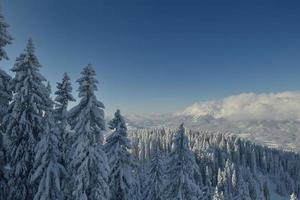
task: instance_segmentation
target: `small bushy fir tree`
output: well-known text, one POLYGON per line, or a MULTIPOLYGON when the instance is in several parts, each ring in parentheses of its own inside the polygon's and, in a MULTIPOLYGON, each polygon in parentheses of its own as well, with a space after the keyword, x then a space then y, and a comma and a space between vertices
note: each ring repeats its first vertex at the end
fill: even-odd
POLYGON ((81 78, 76 81, 79 83, 79 94, 80 100, 79 104, 74 107, 70 110, 69 116, 71 128, 74 133, 72 141, 73 141, 72 150, 70 153, 71 160, 70 164, 70 168, 72 176, 72 200, 104 200, 109 199, 108 175, 109 171, 107 157, 102 148, 103 136, 103 131, 105 130, 104 111, 104 107, 103 103, 97 100, 95 93, 98 81, 95 78, 95 72, 90 64, 83 69, 81 78))
POLYGON ((165 199, 172 200, 198 200, 202 196, 202 192, 200 188, 195 179, 195 177, 199 175, 200 170, 196 162, 194 153, 189 149, 188 139, 185 133, 185 129, 182 123, 177 132, 173 141, 173 147, 172 151, 169 156, 169 160, 167 164, 168 169, 167 170, 168 180, 167 185, 165 191, 165 199))
POLYGON ((29 181, 30 179, 35 150, 36 145, 43 132, 43 114, 50 104, 48 91, 44 83, 47 80, 40 74, 39 70, 41 66, 36 56, 35 57, 34 47, 31 39, 29 39, 27 46, 24 52, 16 59, 16 63, 12 69, 15 75, 11 82, 12 88, 14 92, 14 96, 12 102, 9 107, 8 114, 5 118, 4 121, 6 128, 6 133, 9 141, 8 149, 10 161, 10 175, 8 185, 10 191, 7 195, 7 199, 12 200, 32 200, 34 191, 35 188, 31 186, 29 181))
POLYGON ((109 123, 109 128, 114 130, 106 139, 106 143, 104 147, 106 154, 107 152, 110 167, 109 184, 110 188, 111 196, 110 200, 140 200, 140 192, 137 173, 137 164, 129 151, 131 149, 131 145, 129 140, 127 137, 127 129, 125 121, 118 109, 115 113, 114 117, 109 123))
MULTIPOLYGON (((0 200, 4 200, 6 197, 6 187, 5 174, 4 167, 6 163, 5 153, 4 148, 3 135, 2 135, 5 131, 2 121, 3 117, 7 114, 7 109, 10 101, 12 97, 12 93, 9 87, 9 83, 11 79, 11 77, 2 69, 0 69, 0 200)), ((8 60, 8 57, 4 49, 5 45, 11 44, 12 38, 8 32, 7 30, 9 26, 8 25, 5 21, 3 16, 1 12, 0 14, 0 61, 4 60, 8 60)))

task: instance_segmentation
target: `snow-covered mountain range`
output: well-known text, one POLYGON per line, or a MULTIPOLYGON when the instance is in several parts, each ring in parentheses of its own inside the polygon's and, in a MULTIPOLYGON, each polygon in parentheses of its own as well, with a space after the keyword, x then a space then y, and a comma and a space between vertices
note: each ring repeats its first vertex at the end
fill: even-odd
POLYGON ((179 112, 171 114, 130 115, 127 115, 127 120, 130 127, 135 128, 171 127, 176 127, 179 123, 184 122, 186 127, 193 129, 199 129, 211 132, 218 132, 230 134, 236 134, 240 136, 270 147, 289 149, 300 151, 300 91, 288 91, 288 92, 264 94, 246 93, 227 97, 223 99, 196 103, 179 112))

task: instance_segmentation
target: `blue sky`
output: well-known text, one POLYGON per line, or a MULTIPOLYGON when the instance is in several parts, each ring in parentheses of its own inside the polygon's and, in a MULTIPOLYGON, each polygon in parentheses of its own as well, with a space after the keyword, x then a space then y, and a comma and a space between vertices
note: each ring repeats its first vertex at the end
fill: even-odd
MULTIPOLYGON (((98 78, 100 82, 98 96, 106 104, 108 114, 117 108, 129 113, 170 112, 180 110, 196 101, 201 101, 221 98, 225 96, 247 92, 276 92, 288 90, 298 90, 300 86, 300 1, 294 0, 251 1, 231 0, 135 0, 25 0, 1 0, 2 8, 6 21, 11 25, 9 30, 14 39, 13 44, 6 48, 11 60, 1 64, 7 69, 11 67, 17 57, 23 50, 28 37, 32 37, 36 47, 36 52, 43 67, 42 73, 50 79, 53 88, 55 82, 60 80, 64 71, 68 72, 74 82, 73 87, 75 91, 78 86, 75 81, 79 76, 81 70, 87 63, 92 63, 97 72, 98 78)), ((77 91, 73 93, 77 98, 77 91)))

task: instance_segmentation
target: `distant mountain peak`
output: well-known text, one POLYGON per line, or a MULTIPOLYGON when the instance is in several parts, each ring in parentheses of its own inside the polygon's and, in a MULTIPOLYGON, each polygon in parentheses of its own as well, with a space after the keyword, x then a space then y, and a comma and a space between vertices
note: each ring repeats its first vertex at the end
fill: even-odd
POLYGON ((230 120, 237 121, 260 120, 285 121, 287 120, 298 121, 300 120, 300 91, 285 91, 287 92, 275 93, 264 93, 260 94, 250 93, 244 93, 237 95, 226 97, 220 100, 216 100, 194 103, 193 105, 189 106, 181 112, 177 113, 178 116, 192 116, 195 118, 203 116, 210 115, 216 118, 224 118, 230 120))

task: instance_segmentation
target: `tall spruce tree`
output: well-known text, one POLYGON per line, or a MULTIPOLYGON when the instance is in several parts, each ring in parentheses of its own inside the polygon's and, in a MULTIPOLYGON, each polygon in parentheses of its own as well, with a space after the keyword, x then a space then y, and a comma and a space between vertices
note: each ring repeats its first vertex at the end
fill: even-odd
POLYGON ((202 192, 200 188, 196 182, 195 177, 199 175, 200 170, 196 162, 195 157, 193 153, 189 148, 188 139, 185 134, 185 130, 183 124, 181 124, 178 131, 175 136, 173 143, 173 147, 172 151, 169 156, 169 160, 167 166, 168 166, 167 173, 169 177, 165 192, 165 198, 169 200, 197 200, 202 196, 202 192))
POLYGON ((111 200, 136 200, 140 199, 140 191, 138 182, 137 171, 137 164, 132 156, 129 151, 131 149, 131 145, 129 140, 127 137, 127 129, 126 124, 124 119, 120 113, 120 109, 115 112, 114 118, 109 122, 109 128, 115 131, 106 138, 106 143, 104 148, 108 156, 110 168, 109 183, 111 194, 111 200))
POLYGON ((59 81, 57 84, 57 90, 55 93, 56 97, 55 98, 55 104, 54 113, 55 121, 59 128, 60 134, 59 138, 62 140, 62 144, 63 160, 66 165, 67 162, 67 158, 68 150, 69 146, 71 146, 69 131, 67 130, 68 122, 68 111, 67 109, 70 101, 75 101, 75 100, 72 94, 72 88, 69 76, 65 72, 61 83, 59 81))
POLYGON ((80 101, 78 105, 71 109, 69 114, 70 124, 74 132, 71 158, 71 162, 70 164, 73 182, 72 191, 73 200, 98 200, 100 199, 105 200, 109 198, 108 176, 109 168, 106 153, 102 150, 103 132, 105 130, 104 111, 104 104, 96 99, 95 92, 97 88, 96 84, 99 82, 95 78, 95 72, 90 64, 84 68, 82 72, 82 77, 77 81, 79 84, 79 93, 80 101))
MULTIPOLYGON (((11 79, 11 77, 2 69, 0 69, 0 200, 4 200, 6 197, 6 186, 4 167, 6 162, 4 146, 3 139, 3 135, 1 135, 5 132, 4 127, 2 124, 2 120, 4 116, 5 114, 6 116, 8 106, 10 101, 12 97, 12 93, 9 87, 9 83, 11 79)), ((9 26, 5 22, 3 15, 0 12, 0 62, 4 59, 8 60, 8 57, 4 49, 5 45, 11 44, 12 38, 8 32, 7 30, 9 26)))
MULTIPOLYGON (((62 153, 62 163, 66 169, 68 169, 68 165, 70 161, 70 160, 69 156, 72 144, 71 139, 70 131, 68 129, 68 111, 67 109, 70 101, 75 101, 75 100, 71 93, 72 92, 72 88, 69 76, 65 72, 62 79, 62 82, 58 82, 57 85, 57 90, 55 93, 56 97, 55 98, 54 113, 54 117, 55 121, 58 126, 59 130, 59 134, 58 138, 61 140, 59 148, 61 149, 62 153)), ((67 172, 64 179, 63 178, 62 186, 66 195, 65 199, 71 198, 70 191, 71 191, 70 186, 71 176, 70 178, 69 170, 67 170, 67 172)))
POLYGON ((31 177, 31 184, 38 184, 37 191, 35 194, 33 200, 63 200, 64 198, 63 190, 61 187, 62 180, 66 173, 65 169, 61 162, 62 162, 62 154, 59 147, 59 132, 54 122, 51 109, 49 110, 46 115, 43 123, 44 127, 44 132, 41 138, 36 147, 36 152, 35 159, 33 167, 33 174, 31 177))
POLYGON ((10 104, 8 114, 4 120, 6 127, 6 132, 9 142, 8 148, 10 161, 10 177, 8 182, 9 192, 6 199, 13 200, 32 200, 34 187, 31 187, 30 183, 29 183, 34 156, 34 149, 43 131, 42 127, 43 117, 43 113, 49 108, 50 102, 47 88, 44 84, 45 78, 40 74, 39 70, 41 66, 34 52, 34 47, 31 39, 29 39, 26 49, 17 59, 12 71, 15 72, 15 76, 11 82, 14 93, 12 103, 10 104))

